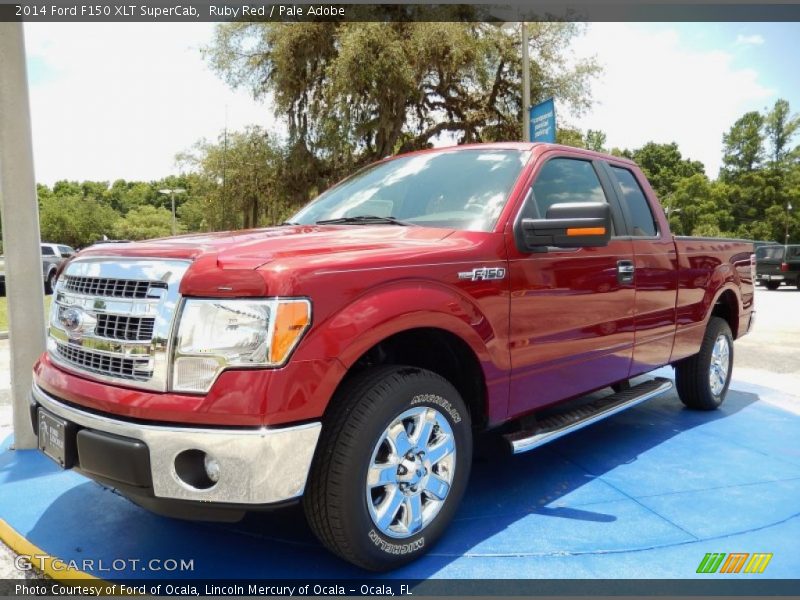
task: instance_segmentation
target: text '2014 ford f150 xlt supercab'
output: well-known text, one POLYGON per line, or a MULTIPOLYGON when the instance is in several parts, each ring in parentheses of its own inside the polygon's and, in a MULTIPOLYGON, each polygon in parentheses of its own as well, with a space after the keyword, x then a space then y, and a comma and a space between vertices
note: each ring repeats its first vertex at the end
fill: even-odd
POLYGON ((234 520, 246 513, 302 499, 310 526, 328 548, 356 565, 375 570, 396 567, 427 551, 453 518, 468 481, 474 436, 493 430, 513 452, 523 452, 673 388, 671 379, 637 377, 666 365, 675 366, 677 394, 690 409, 714 409, 722 403, 730 382, 734 340, 749 331, 753 322, 753 246, 743 241, 674 237, 648 182, 636 165, 626 159, 558 145, 502 143, 429 150, 384 160, 363 169, 319 196, 281 227, 89 247, 70 260, 57 277, 46 352, 35 365, 31 410, 41 449, 65 468, 74 468, 155 512, 185 518, 234 520))

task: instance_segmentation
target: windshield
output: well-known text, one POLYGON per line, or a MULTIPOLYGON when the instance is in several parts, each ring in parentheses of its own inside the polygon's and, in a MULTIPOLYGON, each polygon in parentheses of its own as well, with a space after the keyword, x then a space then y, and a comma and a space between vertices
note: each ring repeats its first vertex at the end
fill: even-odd
POLYGON ((478 231, 491 231, 514 184, 529 156, 529 151, 478 148, 448 150, 418 154, 375 164, 363 170, 324 193, 297 213, 289 222, 300 224, 313 224, 334 219, 361 217, 390 217, 408 224, 478 231))

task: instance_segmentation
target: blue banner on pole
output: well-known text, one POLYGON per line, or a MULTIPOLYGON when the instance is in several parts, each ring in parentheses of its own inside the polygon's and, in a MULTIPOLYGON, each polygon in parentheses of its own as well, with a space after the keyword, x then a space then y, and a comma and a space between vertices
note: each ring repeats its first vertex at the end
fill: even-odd
POLYGON ((532 142, 541 142, 556 143, 556 123, 554 99, 550 98, 534 106, 530 107, 530 138, 532 142))

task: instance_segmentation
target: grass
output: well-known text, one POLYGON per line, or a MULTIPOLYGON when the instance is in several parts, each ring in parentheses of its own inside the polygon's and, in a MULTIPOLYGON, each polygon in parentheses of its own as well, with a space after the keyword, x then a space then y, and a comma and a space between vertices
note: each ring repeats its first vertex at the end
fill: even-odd
MULTIPOLYGON (((4 294, 0 299, 0 331, 4 332, 8 330, 8 310, 7 299, 4 294)), ((44 317, 46 320, 48 314, 52 296, 45 296, 45 310, 44 317)))

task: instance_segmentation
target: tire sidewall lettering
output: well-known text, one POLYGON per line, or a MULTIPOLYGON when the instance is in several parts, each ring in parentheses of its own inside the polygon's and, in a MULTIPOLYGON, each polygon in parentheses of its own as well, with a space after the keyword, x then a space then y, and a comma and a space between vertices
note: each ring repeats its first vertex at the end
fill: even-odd
POLYGON ((383 538, 375 529, 371 529, 368 534, 370 539, 376 547, 386 553, 394 555, 404 555, 416 552, 422 550, 425 545, 425 537, 423 536, 415 540, 401 544, 390 542, 383 538))
POLYGON ((455 424, 461 423, 462 417, 458 411, 449 401, 442 397, 434 394, 422 394, 414 397, 411 402, 411 405, 430 403, 438 406, 444 410, 455 424))

